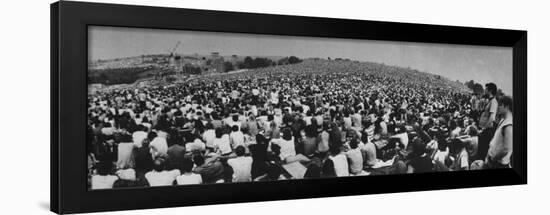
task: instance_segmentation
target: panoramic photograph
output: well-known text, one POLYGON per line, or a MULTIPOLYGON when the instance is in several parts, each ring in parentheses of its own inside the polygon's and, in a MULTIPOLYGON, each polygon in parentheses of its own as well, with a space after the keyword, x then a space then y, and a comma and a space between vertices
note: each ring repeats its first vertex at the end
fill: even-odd
POLYGON ((476 46, 270 35, 116 27, 88 26, 87 109, 87 176, 89 190, 226 183, 253 183, 259 181, 300 180, 339 177, 367 177, 375 175, 410 174, 431 172, 466 171, 512 167, 511 157, 513 152, 512 48, 504 47, 476 46))

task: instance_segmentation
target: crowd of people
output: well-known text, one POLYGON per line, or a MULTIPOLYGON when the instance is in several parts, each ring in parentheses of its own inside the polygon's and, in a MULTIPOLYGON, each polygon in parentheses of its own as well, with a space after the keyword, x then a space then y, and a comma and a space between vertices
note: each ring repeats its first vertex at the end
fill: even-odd
POLYGON ((441 77, 407 69, 379 64, 348 61, 307 60, 299 64, 270 67, 240 73, 194 78, 183 84, 160 86, 134 87, 95 92, 88 96, 88 133, 87 141, 89 189, 106 189, 126 187, 165 186, 197 184, 283 180, 294 179, 469 170, 511 167, 513 102, 511 97, 497 94, 497 86, 492 83, 485 84, 485 94, 474 94, 441 77), (292 171, 289 166, 302 167, 306 171, 292 171))

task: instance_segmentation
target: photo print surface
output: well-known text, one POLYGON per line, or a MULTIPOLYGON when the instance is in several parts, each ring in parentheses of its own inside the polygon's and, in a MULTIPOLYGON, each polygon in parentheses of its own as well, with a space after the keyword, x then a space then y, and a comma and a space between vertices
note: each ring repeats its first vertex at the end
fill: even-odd
POLYGON ((513 142, 512 48, 497 47, 324 38, 114 27, 88 26, 87 125, 88 190, 224 183, 253 183, 257 181, 302 180, 331 177, 365 177, 380 175, 452 171, 471 171, 495 168, 510 168, 513 142))

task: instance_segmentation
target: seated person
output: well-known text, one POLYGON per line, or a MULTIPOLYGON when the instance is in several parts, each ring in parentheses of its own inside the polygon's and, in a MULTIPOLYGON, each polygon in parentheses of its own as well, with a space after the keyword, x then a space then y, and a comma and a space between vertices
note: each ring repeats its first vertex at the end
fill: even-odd
POLYGON ((360 174, 362 172, 363 168, 363 159, 362 155, 361 150, 358 146, 359 145, 359 141, 357 138, 353 138, 350 142, 349 144, 350 148, 345 154, 348 160, 350 173, 354 175, 360 174))
POLYGON ((225 134, 224 133, 222 128, 217 128, 215 131, 216 137, 213 142, 214 147, 217 152, 222 155, 228 155, 232 153, 232 149, 231 147, 229 135, 225 134))
POLYGON ((280 166, 276 164, 272 163, 269 163, 267 170, 267 173, 263 175, 256 178, 255 181, 273 181, 284 180, 284 176, 282 175, 282 171, 280 166))
POLYGON ((232 180, 234 182, 247 182, 251 181, 251 169, 252 163, 253 161, 251 157, 245 156, 245 150, 244 146, 237 146, 235 150, 236 156, 238 157, 227 160, 228 165, 232 167, 233 171, 233 175, 232 180))
POLYGON ((230 142, 231 145, 233 149, 237 148, 239 146, 244 146, 245 142, 244 133, 241 131, 240 131, 238 126, 233 124, 232 131, 229 136, 230 142))
POLYGON ((206 144, 197 136, 190 136, 186 138, 187 142, 186 140, 185 146, 186 152, 203 151, 205 151, 206 148, 206 144))
POLYGON ((273 142, 273 144, 279 145, 280 149, 280 156, 281 160, 287 163, 290 163, 298 161, 302 162, 306 162, 311 161, 307 157, 301 154, 297 154, 296 152, 294 138, 292 134, 292 132, 290 128, 287 128, 283 129, 283 135, 281 139, 277 141, 273 142))
POLYGON ((165 163, 164 159, 158 158, 153 162, 153 170, 145 174, 145 177, 151 187, 156 186, 169 186, 173 185, 174 181, 175 181, 176 177, 180 175, 180 170, 176 169, 171 171, 165 170, 165 163))
POLYGON ((365 133, 367 132, 363 133, 361 137, 362 143, 362 147, 360 147, 360 151, 362 152, 363 158, 364 163, 365 167, 370 167, 374 166, 378 162, 376 150, 376 147, 373 142, 369 140, 367 133, 365 133))
POLYGON ((443 139, 441 139, 437 141, 437 149, 434 154, 433 156, 433 160, 436 162, 440 162, 440 163, 444 164, 447 159, 449 155, 449 149, 447 146, 447 140, 443 139))
POLYGON ((421 138, 416 138, 412 141, 411 148, 411 152, 409 155, 410 161, 408 164, 407 169, 407 173, 417 173, 430 172, 434 170, 434 165, 431 158, 427 155, 426 150, 426 146, 421 138))
POLYGON ((219 156, 215 153, 211 153, 204 156, 200 154, 195 154, 193 157, 193 161, 196 166, 193 171, 195 173, 200 174, 204 183, 216 183, 223 180, 224 176, 224 167, 219 158, 219 156))
POLYGON ((345 176, 349 176, 349 166, 348 161, 345 154, 340 152, 341 151, 339 147, 331 147, 329 151, 330 151, 329 160, 331 160, 334 164, 334 169, 337 177, 345 176))
POLYGON ((101 161, 103 162, 98 163, 97 174, 93 175, 91 179, 91 188, 92 190, 103 189, 112 189, 113 187, 114 182, 118 180, 119 179, 116 175, 112 175, 111 173, 113 169, 113 163, 111 162, 101 161))
POLYGON ((323 164, 321 172, 321 177, 335 177, 337 176, 335 171, 334 162, 330 159, 326 159, 323 164))
POLYGON ((469 170, 469 163, 468 154, 466 150, 463 142, 458 139, 454 139, 451 144, 449 148, 450 156, 452 163, 450 167, 450 170, 455 171, 465 170, 469 170))
POLYGON ((182 161, 181 169, 180 172, 182 172, 182 175, 176 177, 176 181, 178 185, 202 184, 202 178, 200 174, 197 174, 192 172, 193 168, 194 165, 192 160, 188 158, 187 158, 182 161))

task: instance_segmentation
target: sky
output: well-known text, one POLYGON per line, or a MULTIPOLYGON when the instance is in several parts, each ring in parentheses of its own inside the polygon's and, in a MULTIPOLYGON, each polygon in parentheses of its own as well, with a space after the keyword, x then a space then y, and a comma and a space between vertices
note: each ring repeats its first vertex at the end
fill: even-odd
POLYGON ((441 75, 450 79, 463 82, 471 80, 484 84, 492 81, 507 94, 512 94, 512 48, 506 47, 475 46, 446 44, 420 43, 346 39, 250 34, 193 31, 91 26, 88 30, 88 42, 89 60, 107 59, 137 56, 145 54, 168 54, 178 41, 181 42, 176 52, 180 54, 209 54, 213 52, 218 52, 222 55, 259 56, 297 56, 301 58, 317 57, 324 58, 348 58, 354 60, 375 62, 404 67, 408 67, 421 71, 441 75))

